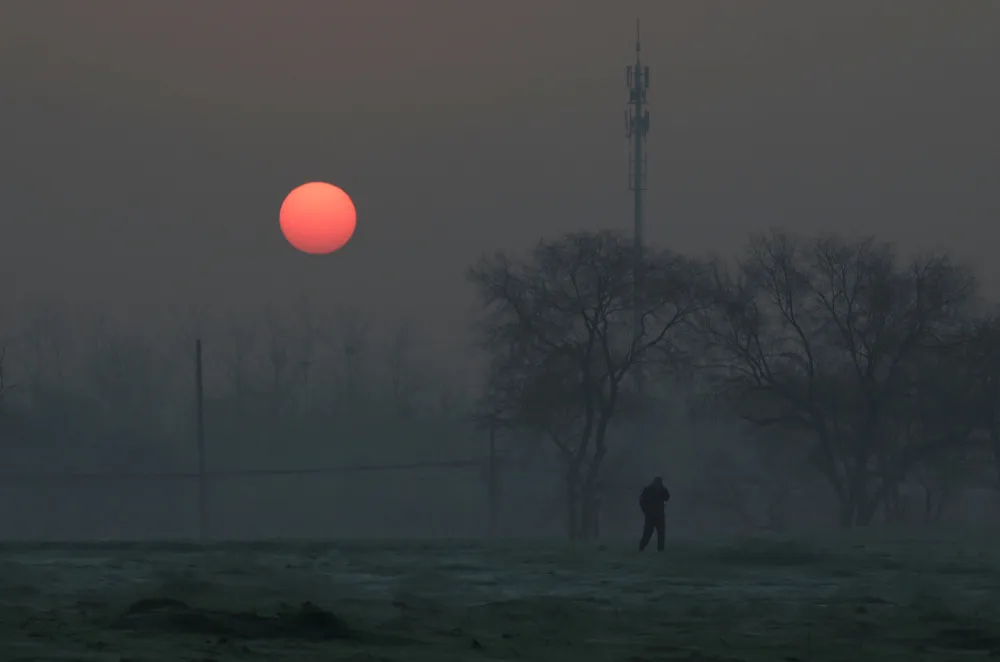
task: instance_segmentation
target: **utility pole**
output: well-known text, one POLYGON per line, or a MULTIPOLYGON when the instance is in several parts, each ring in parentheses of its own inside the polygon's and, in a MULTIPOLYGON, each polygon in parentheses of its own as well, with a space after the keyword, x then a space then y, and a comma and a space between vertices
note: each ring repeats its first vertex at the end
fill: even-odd
POLYGON ((203 543, 207 542, 207 481, 204 427, 204 401, 202 355, 202 344, 200 339, 195 340, 195 370, 196 392, 196 422, 198 469, 198 529, 199 541, 203 543))
MULTIPOLYGON (((641 313, 639 307, 641 280, 641 268, 643 256, 643 218, 647 163, 645 148, 645 142, 649 127, 649 112, 647 108, 647 93, 649 86, 649 67, 642 65, 639 26, 639 18, 636 22, 636 64, 626 67, 626 80, 629 94, 628 107, 625 114, 626 126, 626 137, 630 140, 629 169, 629 189, 634 195, 634 242, 635 262, 633 275, 634 285, 633 303, 634 307, 633 332, 633 344, 640 340, 641 313)), ((642 371, 640 366, 633 366, 637 392, 642 391, 642 371)))
POLYGON ((497 533, 499 497, 498 488, 498 468, 495 431, 496 425, 492 418, 489 423, 488 432, 489 436, 488 461, 487 472, 488 470, 488 528, 488 535, 490 539, 494 539, 497 533))

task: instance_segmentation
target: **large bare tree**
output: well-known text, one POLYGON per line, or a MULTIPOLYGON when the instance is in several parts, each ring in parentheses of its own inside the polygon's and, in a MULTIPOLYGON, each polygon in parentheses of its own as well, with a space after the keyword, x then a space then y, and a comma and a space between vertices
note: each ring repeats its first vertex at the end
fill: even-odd
POLYGON ((991 311, 973 322, 967 333, 968 343, 962 347, 962 351, 953 364, 957 371, 961 371, 963 377, 971 381, 974 390, 968 401, 974 405, 980 429, 988 439, 993 460, 995 479, 994 485, 1000 490, 1000 311, 991 311))
POLYGON ((501 254, 485 257, 469 270, 469 279, 474 285, 485 314, 481 328, 481 340, 491 359, 488 395, 493 415, 511 425, 542 433, 556 448, 564 466, 568 533, 571 539, 592 540, 597 530, 596 514, 600 471, 608 452, 610 425, 628 397, 628 376, 651 360, 678 359, 684 327, 704 304, 703 269, 697 262, 664 251, 646 250, 641 266, 641 287, 633 288, 638 261, 630 239, 613 232, 571 234, 541 244, 523 261, 501 254), (638 307, 638 329, 633 322, 633 310, 638 307))
POLYGON ((838 498, 842 526, 867 525, 916 463, 963 437, 954 418, 921 421, 922 435, 913 435, 917 401, 925 413, 944 411, 942 395, 931 388, 935 365, 926 358, 953 334, 975 302, 976 288, 971 272, 941 256, 924 256, 903 264, 891 246, 869 238, 849 239, 830 237, 808 240, 779 232, 754 237, 736 270, 718 270, 715 308, 701 320, 707 360, 725 394, 743 419, 756 426, 785 426, 805 431, 812 464, 825 476, 838 498))

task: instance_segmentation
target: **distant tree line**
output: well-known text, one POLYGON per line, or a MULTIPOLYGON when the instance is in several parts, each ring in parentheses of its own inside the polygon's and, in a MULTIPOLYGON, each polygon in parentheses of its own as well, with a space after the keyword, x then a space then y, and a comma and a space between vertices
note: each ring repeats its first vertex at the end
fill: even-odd
POLYGON ((679 446, 688 432, 670 417, 697 415, 734 422, 732 446, 712 449, 697 472, 704 487, 698 498, 737 510, 745 499, 734 490, 733 475, 745 460, 736 450, 753 448, 771 512, 789 498, 791 475, 827 486, 844 528, 903 519, 905 489, 923 491, 923 519, 933 522, 966 487, 1000 487, 1000 314, 982 295, 972 270, 941 253, 905 258, 890 244, 868 237, 806 237, 775 231, 752 237, 737 259, 686 256, 649 246, 638 257, 629 238, 612 232, 574 233, 541 242, 526 255, 488 254, 471 266, 467 274, 482 312, 474 332, 488 362, 479 400, 436 370, 434 357, 421 357, 416 330, 403 324, 387 332, 358 311, 301 309, 214 324, 177 319, 152 336, 98 319, 33 310, 7 311, 12 321, 0 325, 0 444, 97 441, 155 450, 188 469, 193 457, 193 341, 199 335, 206 345, 206 418, 214 457, 255 466, 476 458, 485 452, 484 435, 471 424, 477 418, 501 431, 501 437, 550 450, 561 468, 566 531, 573 540, 593 540, 598 534, 603 483, 638 423, 656 421, 650 441, 665 447, 679 446))
POLYGON ((270 468, 413 461, 462 454, 468 445, 468 408, 464 392, 435 370, 433 361, 421 355, 417 329, 403 324, 387 328, 355 309, 321 311, 304 304, 296 309, 245 317, 223 316, 216 320, 194 321, 177 316, 158 325, 146 323, 131 328, 109 318, 40 305, 10 312, 10 323, 0 325, 0 452, 14 452, 19 445, 47 446, 56 454, 60 446, 89 444, 95 457, 110 457, 122 451, 146 453, 164 470, 194 470, 194 340, 201 336, 205 349, 205 405, 210 461, 219 469, 270 468))
MULTIPOLYGON (((499 425, 547 439, 564 466, 568 535, 583 540, 596 538, 600 477, 610 449, 630 421, 663 405, 661 384, 683 384, 702 408, 742 421, 746 440, 761 440, 784 451, 770 457, 795 457, 797 466, 780 470, 807 471, 827 484, 836 498, 841 527, 869 525, 880 512, 887 521, 900 514, 900 489, 907 482, 925 487, 928 518, 964 485, 996 485, 1000 465, 1000 319, 994 306, 982 297, 973 271, 941 253, 904 259, 893 246, 870 237, 806 237, 775 231, 752 237, 738 259, 699 258, 648 248, 637 256, 630 239, 612 232, 575 233, 543 242, 521 259, 502 253, 484 257, 468 270, 483 313, 476 333, 491 362, 481 412, 499 425), (637 372, 645 388, 637 391, 637 372)), ((663 429, 659 443, 675 444, 670 429, 663 429)))

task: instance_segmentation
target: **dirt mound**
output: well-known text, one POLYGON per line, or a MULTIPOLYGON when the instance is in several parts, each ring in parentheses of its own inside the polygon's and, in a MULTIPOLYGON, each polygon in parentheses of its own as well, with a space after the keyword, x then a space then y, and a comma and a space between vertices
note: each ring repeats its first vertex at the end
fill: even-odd
POLYGON ((338 617, 309 601, 296 606, 284 605, 273 614, 262 615, 252 611, 235 611, 204 609, 191 606, 182 601, 169 598, 149 598, 134 602, 115 620, 114 627, 127 630, 183 633, 226 638, 253 639, 296 639, 313 640, 354 639, 356 634, 338 617))
POLYGON ((955 627, 940 629, 933 638, 933 643, 942 648, 953 650, 969 652, 987 652, 992 656, 1000 652, 1000 629, 992 629, 976 627, 955 627))

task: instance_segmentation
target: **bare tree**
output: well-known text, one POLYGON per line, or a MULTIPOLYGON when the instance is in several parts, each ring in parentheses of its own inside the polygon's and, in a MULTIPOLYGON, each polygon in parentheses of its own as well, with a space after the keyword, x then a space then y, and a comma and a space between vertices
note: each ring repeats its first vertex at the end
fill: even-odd
POLYGON ((153 436, 161 433, 170 401, 168 363, 148 339, 135 332, 113 333, 110 328, 103 337, 96 338, 93 349, 87 357, 82 373, 87 385, 78 395, 93 407, 101 425, 110 431, 127 436, 153 436))
POLYGON ((632 291, 637 262, 631 241, 613 232, 570 234, 553 241, 542 241, 527 261, 516 261, 502 254, 484 258, 468 271, 486 315, 481 328, 482 344, 492 358, 488 394, 495 412, 509 424, 543 432, 557 450, 565 468, 568 533, 572 539, 590 540, 596 532, 596 502, 601 468, 608 451, 609 429, 628 389, 625 379, 646 360, 680 355, 681 330, 703 303, 699 263, 668 253, 649 249, 642 264, 642 289, 632 291), (633 330, 633 309, 639 308, 639 329, 633 330))
POLYGON ((837 494, 842 526, 868 525, 890 492, 895 490, 915 463, 930 453, 954 442, 955 430, 950 429, 940 438, 925 438, 915 447, 906 435, 912 421, 899 416, 912 413, 912 389, 927 351, 958 325, 977 294, 971 273, 942 256, 922 257, 903 267, 890 246, 867 238, 848 240, 832 237, 804 241, 779 231, 754 238, 734 274, 718 269, 716 307, 702 321, 708 361, 726 396, 744 420, 758 427, 783 426, 806 431, 811 460, 837 494))
POLYGON ((329 327, 322 339, 324 348, 329 354, 335 368, 335 385, 344 401, 344 405, 349 409, 364 401, 369 395, 371 375, 369 362, 375 325, 371 316, 358 308, 349 307, 337 310, 329 315, 329 327))
MULTIPOLYGON (((968 488, 981 486, 989 483, 992 476, 987 476, 989 459, 983 457, 983 447, 979 445, 961 445, 938 452, 916 465, 913 471, 913 478, 923 493, 921 522, 926 525, 938 524, 943 520, 949 506, 968 488)), ((898 519, 906 523, 913 522, 915 513, 910 513, 905 510, 899 514, 898 519)))
POLYGON ((422 378, 415 359, 416 334, 412 325, 400 323, 392 328, 386 355, 386 396, 390 403, 393 411, 396 415, 405 418, 412 416, 418 407, 418 400, 422 386, 422 378))
POLYGON ((258 341, 258 330, 252 320, 242 320, 228 328, 231 353, 227 360, 229 376, 229 388, 231 392, 231 403, 236 411, 242 411, 247 404, 246 399, 250 394, 253 377, 250 363, 258 341))
POLYGON ((264 320, 265 328, 269 337, 266 349, 270 385, 267 391, 267 398, 270 415, 270 424, 280 431, 301 413, 305 398, 308 373, 307 368, 311 359, 310 352, 312 348, 308 332, 303 333, 303 329, 296 329, 287 321, 288 315, 270 306, 265 314, 264 320))
POLYGON ((992 312, 978 320, 973 324, 968 335, 969 339, 963 361, 958 364, 972 380, 976 389, 972 400, 976 406, 979 422, 989 441, 995 471, 996 487, 1000 490, 1000 313, 992 312))
POLYGON ((903 477, 910 476, 925 492, 923 519, 925 524, 939 521, 947 505, 965 489, 982 484, 985 476, 980 469, 984 459, 988 462, 988 449, 982 432, 985 424, 983 405, 984 385, 976 378, 979 371, 976 341, 976 325, 966 322, 941 328, 913 359, 908 367, 905 393, 893 402, 889 414, 896 424, 896 428, 881 448, 878 458, 886 487, 883 507, 887 521, 914 522, 914 513, 909 513, 899 491, 903 477))

